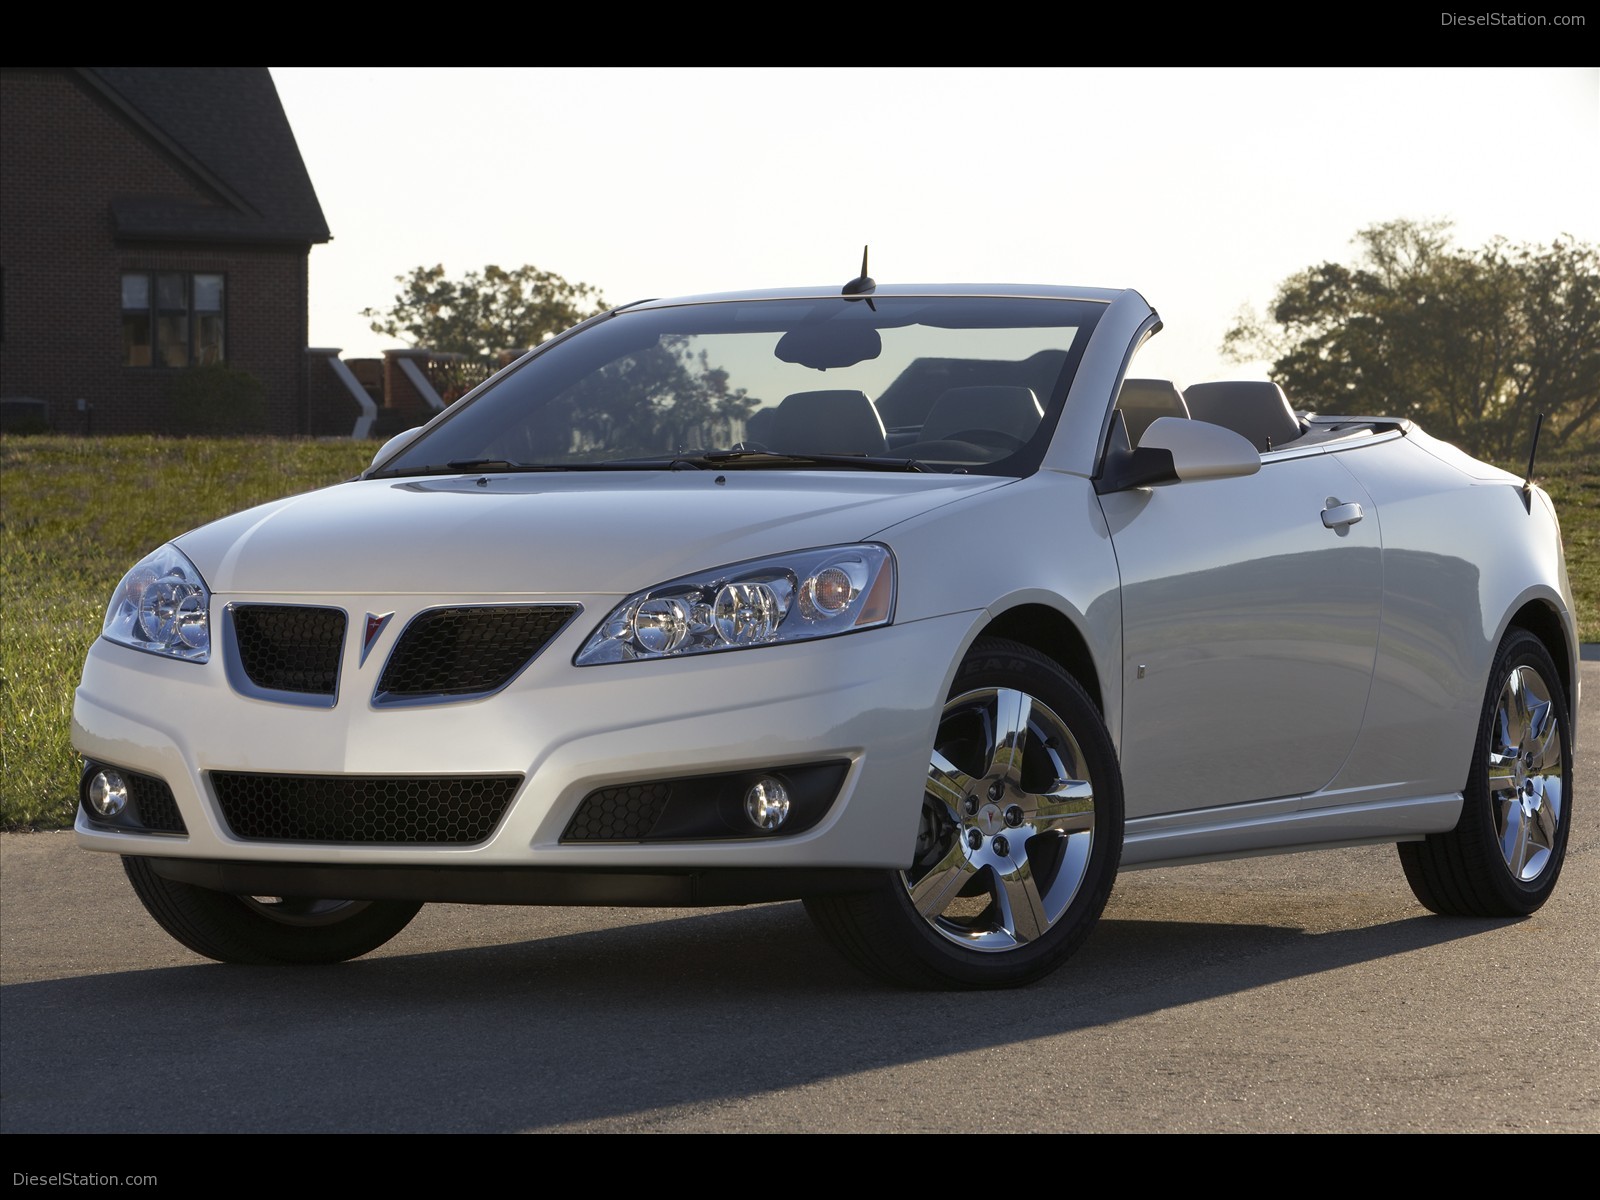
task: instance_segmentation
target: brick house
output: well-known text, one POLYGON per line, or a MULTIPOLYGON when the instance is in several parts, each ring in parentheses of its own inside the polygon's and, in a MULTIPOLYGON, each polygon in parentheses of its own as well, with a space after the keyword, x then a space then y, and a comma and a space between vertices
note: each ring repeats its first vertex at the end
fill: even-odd
POLYGON ((331 240, 328 226, 267 68, 200 67, 6 68, 0 68, 0 396, 11 422, 23 414, 58 431, 96 433, 175 432, 171 399, 175 382, 204 364, 219 363, 247 372, 265 386, 266 432, 282 435, 351 430, 358 402, 334 382, 325 357, 307 354, 308 260, 311 246, 331 240))

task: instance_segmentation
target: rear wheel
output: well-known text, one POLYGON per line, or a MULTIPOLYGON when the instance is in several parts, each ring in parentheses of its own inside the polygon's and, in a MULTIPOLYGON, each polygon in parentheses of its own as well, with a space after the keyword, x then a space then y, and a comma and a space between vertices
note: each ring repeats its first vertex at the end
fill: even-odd
POLYGON ((147 911, 173 938, 197 953, 221 962, 247 964, 311 964, 339 962, 366 954, 396 936, 420 910, 421 903, 402 901, 356 901, 267 896, 238 896, 160 877, 145 858, 123 856, 127 876, 147 911))
POLYGON ((1501 644, 1491 672, 1458 825, 1453 830, 1397 847, 1406 876, 1419 902, 1443 916, 1522 917, 1537 910, 1550 897, 1562 867, 1571 821, 1572 751, 1568 711, 1558 669, 1543 643, 1526 630, 1513 629, 1501 644))
POLYGON ((1121 784, 1113 747, 1099 712, 1079 684, 1051 660, 1026 646, 996 639, 980 639, 963 662, 943 711, 930 761, 913 864, 906 870, 887 872, 870 893, 809 899, 806 907, 826 937, 859 968, 891 983, 922 988, 991 988, 1024 985, 1053 971, 1083 943, 1107 902, 1120 858, 1123 827, 1121 784))

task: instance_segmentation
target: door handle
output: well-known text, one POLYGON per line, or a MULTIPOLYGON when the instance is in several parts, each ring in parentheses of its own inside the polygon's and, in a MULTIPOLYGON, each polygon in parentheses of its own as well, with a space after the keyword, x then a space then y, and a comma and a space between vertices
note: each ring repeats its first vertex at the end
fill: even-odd
POLYGON ((1333 498, 1329 498, 1327 507, 1321 513, 1322 522, 1326 528, 1341 530, 1362 520, 1364 515, 1360 503, 1352 502, 1340 504, 1333 498))

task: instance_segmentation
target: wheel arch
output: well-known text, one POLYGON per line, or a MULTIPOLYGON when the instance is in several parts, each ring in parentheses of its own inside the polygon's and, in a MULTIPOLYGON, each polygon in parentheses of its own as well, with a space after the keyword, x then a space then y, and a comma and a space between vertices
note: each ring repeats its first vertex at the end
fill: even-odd
POLYGON ((1081 629, 1062 611, 1041 603, 1023 603, 995 615, 988 624, 976 630, 973 637, 998 637, 1021 643, 1050 657, 1075 678, 1088 694, 1104 718, 1106 714, 1106 700, 1090 646, 1081 629))
POLYGON ((1496 643, 1500 642, 1510 628, 1522 628, 1536 636, 1545 646, 1557 666, 1570 715, 1575 719, 1576 700, 1574 671, 1576 642, 1570 637, 1567 622, 1563 620, 1562 612, 1550 598, 1536 597, 1523 602, 1510 616, 1496 643))

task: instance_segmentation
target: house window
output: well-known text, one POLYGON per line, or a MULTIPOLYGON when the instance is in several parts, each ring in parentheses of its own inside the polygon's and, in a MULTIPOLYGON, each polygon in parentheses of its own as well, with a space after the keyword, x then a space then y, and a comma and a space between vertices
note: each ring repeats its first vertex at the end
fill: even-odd
POLYGON ((224 361, 224 276, 217 273, 139 272, 123 274, 121 283, 124 365, 180 367, 224 361))

